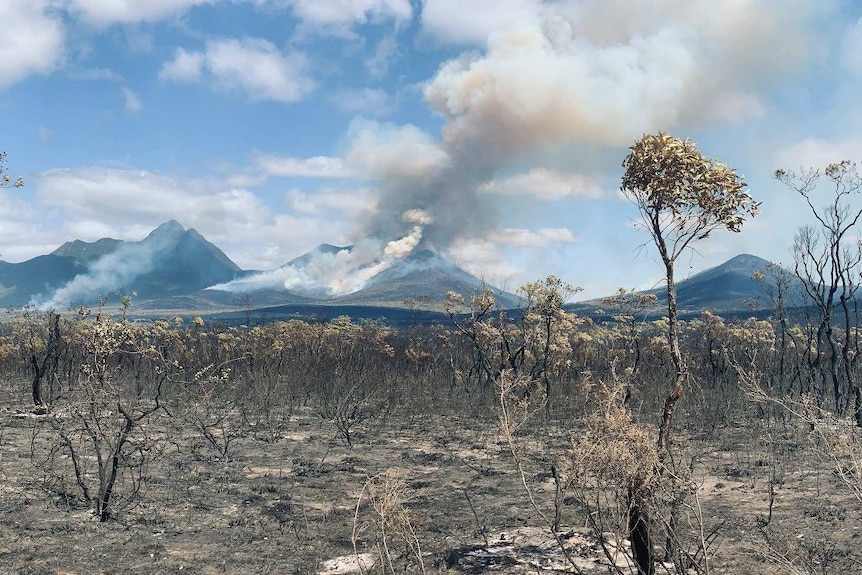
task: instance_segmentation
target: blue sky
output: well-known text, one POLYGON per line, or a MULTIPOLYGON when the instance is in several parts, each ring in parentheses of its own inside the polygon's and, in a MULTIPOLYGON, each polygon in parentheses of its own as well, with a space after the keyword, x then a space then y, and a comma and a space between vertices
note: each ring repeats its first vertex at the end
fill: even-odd
POLYGON ((841 159, 862 160, 862 16, 857 2, 830 0, 340 0, 2 0, 0 116, 10 172, 25 177, 25 188, 2 191, 0 206, 0 257, 17 262, 51 251, 69 239, 138 239, 169 218, 198 230, 244 268, 272 269, 324 242, 341 245, 360 241, 365 264, 397 259, 421 241, 447 253, 466 269, 508 289, 553 273, 585 290, 583 297, 601 296, 621 287, 649 288, 662 275, 647 235, 631 224, 637 213, 619 194, 620 163, 633 140, 646 132, 665 131, 694 139, 706 154, 728 162, 745 175, 763 213, 739 234, 717 234, 679 264, 681 278, 744 252, 787 263, 795 229, 810 221, 803 201, 769 178, 776 168, 820 167, 841 159))

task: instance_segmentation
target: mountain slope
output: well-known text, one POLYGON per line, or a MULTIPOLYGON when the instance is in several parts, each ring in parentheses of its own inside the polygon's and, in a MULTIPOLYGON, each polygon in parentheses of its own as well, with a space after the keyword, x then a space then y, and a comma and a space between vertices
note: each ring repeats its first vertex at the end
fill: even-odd
POLYGON ((72 257, 52 254, 37 257, 27 261, 18 263, 11 263, 0 260, 0 307, 21 307, 29 303, 35 295, 51 291, 70 281, 77 275, 86 271, 86 267, 72 257))
POLYGON ((79 264, 87 265, 116 250, 124 242, 110 238, 103 238, 93 242, 85 242, 81 240, 75 240, 65 243, 51 253, 51 255, 64 256, 70 257, 76 260, 79 264))
MULTIPOLYGON (((356 292, 335 298, 332 302, 342 305, 371 305, 401 307, 406 299, 414 299, 418 296, 427 296, 430 302, 438 307, 445 300, 447 292, 453 291, 467 297, 483 288, 483 281, 468 273, 440 254, 431 250, 416 250, 408 256, 369 279, 364 288, 356 292)), ((517 297, 487 285, 498 294, 499 304, 503 307, 517 307, 517 297)))
MULTIPOLYGON (((703 271, 682 281, 677 284, 677 294, 680 309, 695 310, 703 309, 720 310, 743 310, 755 303, 759 306, 768 305, 769 299, 763 282, 758 282, 754 276, 755 272, 765 270, 769 261, 749 254, 740 254, 720 265, 703 271)), ((661 302, 667 302, 666 290, 658 289, 651 292, 656 294, 661 302)))
POLYGON ((140 273, 124 279, 118 290, 136 291, 141 299, 157 298, 194 293, 215 284, 232 280, 242 270, 218 248, 193 229, 186 230, 174 220, 161 225, 140 242, 126 242, 122 247, 133 257, 141 257, 140 273))
MULTIPOLYGON (((772 304, 768 291, 770 282, 760 282, 755 279, 755 272, 762 272, 767 269, 768 260, 749 254, 740 254, 719 265, 717 265, 676 283, 679 314, 690 316, 699 314, 703 310, 727 313, 732 312, 749 312, 753 309, 767 310, 772 304)), ((657 296, 657 304, 646 312, 651 316, 663 316, 667 314, 667 298, 665 286, 645 292, 657 296)), ((599 309, 605 309, 600 298, 565 306, 576 313, 583 315, 592 315, 599 309)), ((798 295, 800 287, 797 283, 794 289, 798 295)), ((801 303, 805 299, 797 298, 794 302, 801 303)))

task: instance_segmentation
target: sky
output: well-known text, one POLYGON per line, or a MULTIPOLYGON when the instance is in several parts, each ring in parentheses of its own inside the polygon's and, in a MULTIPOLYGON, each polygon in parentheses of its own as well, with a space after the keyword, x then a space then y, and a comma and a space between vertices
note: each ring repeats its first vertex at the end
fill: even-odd
POLYGON ((244 269, 271 270, 323 243, 362 246, 363 265, 391 263, 421 244, 436 249, 484 280, 509 290, 552 274, 584 290, 579 299, 606 295, 619 289, 655 287, 663 272, 648 234, 636 226, 637 210, 619 194, 622 161, 633 142, 643 134, 664 131, 694 140, 706 155, 729 164, 745 177, 762 213, 738 233, 716 233, 679 261, 677 276, 683 278, 745 252, 786 264, 796 229, 813 221, 804 200, 770 177, 776 169, 822 168, 838 160, 862 161, 862 5, 849 0, 49 0, 1 0, 0 118, 9 174, 25 178, 24 188, 0 190, 0 258, 14 263, 50 252, 68 240, 139 239, 170 218, 197 230, 244 269))

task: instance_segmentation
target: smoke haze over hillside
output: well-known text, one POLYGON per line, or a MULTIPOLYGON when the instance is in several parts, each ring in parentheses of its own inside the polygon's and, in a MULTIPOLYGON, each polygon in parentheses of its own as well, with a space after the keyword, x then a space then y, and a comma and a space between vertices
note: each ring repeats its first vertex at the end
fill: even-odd
POLYGON ((354 292, 362 288, 369 279, 410 254, 421 242, 424 228, 434 221, 423 210, 413 209, 404 212, 401 217, 403 223, 409 226, 409 231, 403 237, 385 242, 373 237, 365 237, 349 248, 337 250, 315 250, 303 257, 299 262, 291 263, 274 270, 263 272, 222 284, 214 285, 210 289, 243 293, 264 289, 284 289, 312 294, 341 295, 354 292))
POLYGON ((90 265, 86 274, 79 275, 52 293, 38 295, 32 299, 31 304, 38 309, 62 309, 72 305, 92 301, 97 297, 103 297, 125 286, 133 285, 135 279, 154 270, 158 253, 169 248, 177 242, 176 234, 153 232, 146 240, 139 242, 121 244, 116 250, 101 257, 90 265))

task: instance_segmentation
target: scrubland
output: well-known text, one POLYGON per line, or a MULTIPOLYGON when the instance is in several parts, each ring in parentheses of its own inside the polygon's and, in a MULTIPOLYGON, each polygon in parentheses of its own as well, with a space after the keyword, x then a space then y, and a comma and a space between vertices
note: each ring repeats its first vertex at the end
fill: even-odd
POLYGON ((171 320, 143 323, 127 321, 125 308, 81 310, 75 314, 25 311, 8 315, 0 337, 1 401, 0 420, 0 572, 20 574, 97 573, 636 573, 630 543, 633 533, 649 543, 655 573, 862 573, 859 531, 862 518, 862 450, 849 391, 859 373, 855 363, 840 371, 837 396, 816 338, 817 327, 779 317, 760 321, 707 313, 682 325, 681 342, 688 380, 674 415, 667 456, 656 445, 663 406, 676 375, 667 342, 667 320, 645 321, 640 314, 645 298, 625 291, 606 301, 606 322, 566 314, 562 306, 569 288, 551 278, 527 287, 524 309, 514 312, 497 311, 492 293, 479 294, 468 301, 450 296, 448 325, 424 325, 418 308, 415 325, 396 330, 377 323, 295 321, 233 326, 171 320))

